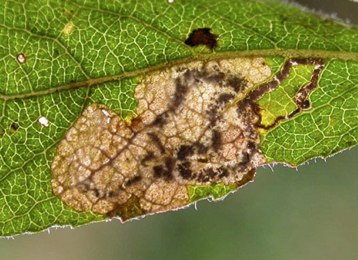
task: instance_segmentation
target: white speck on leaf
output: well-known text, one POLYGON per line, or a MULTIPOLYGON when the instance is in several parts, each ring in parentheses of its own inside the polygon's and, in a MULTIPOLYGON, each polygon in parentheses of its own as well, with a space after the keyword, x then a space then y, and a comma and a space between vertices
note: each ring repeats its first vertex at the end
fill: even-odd
POLYGON ((43 117, 40 117, 38 121, 40 124, 41 125, 45 127, 48 127, 49 126, 49 122, 47 118, 42 116, 43 117))
POLYGON ((109 112, 107 110, 103 109, 102 108, 102 112, 105 116, 109 116, 109 112))
POLYGON ((17 55, 17 58, 16 58, 19 63, 22 64, 26 62, 26 56, 22 53, 21 53, 17 55))

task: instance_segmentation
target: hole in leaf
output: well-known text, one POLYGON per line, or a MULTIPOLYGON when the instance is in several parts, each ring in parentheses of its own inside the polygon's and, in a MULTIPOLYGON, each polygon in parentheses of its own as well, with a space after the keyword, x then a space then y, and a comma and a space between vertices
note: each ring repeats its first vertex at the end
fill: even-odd
POLYGON ((14 121, 10 126, 10 130, 13 134, 14 133, 18 130, 20 126, 18 122, 16 121, 14 121))
POLYGON ((217 47, 217 41, 218 35, 212 34, 210 31, 212 30, 209 28, 199 28, 192 31, 185 43, 186 44, 190 46, 195 47, 200 45, 204 45, 211 49, 212 50, 217 47))

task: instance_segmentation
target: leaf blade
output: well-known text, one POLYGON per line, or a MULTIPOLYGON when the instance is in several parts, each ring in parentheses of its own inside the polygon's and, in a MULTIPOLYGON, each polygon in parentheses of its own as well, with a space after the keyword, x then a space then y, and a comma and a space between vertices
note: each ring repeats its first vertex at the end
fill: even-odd
MULTIPOLYGON (((169 4, 164 1, 138 1, 125 4, 109 1, 94 2, 68 1, 37 1, 22 3, 6 1, 0 4, 0 42, 6 42, 0 49, 0 78, 5 84, 0 86, 1 138, 0 188, 2 196, 0 200, 0 234, 5 236, 29 231, 36 232, 53 225, 78 225, 100 220, 105 217, 91 213, 79 213, 67 207, 52 194, 50 166, 57 144, 77 118, 88 102, 103 102, 124 117, 133 115, 135 110, 133 92, 141 74, 166 67, 174 63, 184 63, 194 60, 217 59, 238 56, 260 55, 267 56, 278 55, 286 57, 312 57, 327 58, 326 76, 321 76, 320 85, 311 95, 313 106, 321 107, 327 116, 331 111, 324 110, 325 100, 330 100, 329 95, 354 100, 358 100, 355 89, 357 85, 358 36, 357 29, 318 17, 281 2, 273 1, 223 1, 211 3, 209 8, 206 1, 188 2, 169 4), (205 48, 190 48, 183 43, 192 29, 211 26, 213 32, 220 35, 218 47, 213 54, 205 48), (44 114, 50 121, 50 128, 42 128, 37 121, 44 114), (18 53, 26 53, 26 64, 19 64, 16 59, 18 53), (343 86, 344 90, 327 89, 333 77, 335 86, 343 86), (12 133, 10 128, 13 123, 19 124, 19 129, 12 133), (351 59, 351 61, 335 61, 330 58, 351 59), (330 76, 328 66, 334 67, 330 76), (347 63, 341 67, 340 62, 347 63)), ((318 155, 328 156, 327 152, 317 149, 312 153, 300 154, 288 146, 284 150, 292 152, 286 156, 281 144, 275 145, 275 132, 291 129, 293 137, 285 143, 295 142, 295 124, 302 124, 307 113, 283 123, 263 137, 262 148, 267 158, 296 165, 318 155)), ((357 109, 351 101, 344 106, 337 104, 335 108, 351 109, 349 129, 338 129, 336 136, 344 132, 347 139, 330 143, 330 154, 357 144, 354 120, 357 109)), ((323 137, 316 133, 311 139, 323 137)), ((311 122, 319 120, 319 114, 311 122)), ((312 143, 306 150, 312 150, 312 143)))

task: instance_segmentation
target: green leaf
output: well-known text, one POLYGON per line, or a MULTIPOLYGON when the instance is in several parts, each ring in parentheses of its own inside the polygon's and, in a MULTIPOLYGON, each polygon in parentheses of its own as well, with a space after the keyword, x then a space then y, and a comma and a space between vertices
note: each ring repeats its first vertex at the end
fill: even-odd
POLYGON ((256 165, 279 162, 295 166, 315 157, 326 157, 358 144, 358 31, 355 27, 301 10, 296 6, 277 1, 188 1, 176 0, 172 3, 165 1, 56 1, 52 0, 16 1, 5 0, 0 3, 0 170, 0 236, 9 236, 26 232, 38 232, 52 226, 65 225, 77 226, 114 217, 124 220, 152 213, 176 209, 207 197, 218 199, 252 180, 256 165), (189 145, 190 149, 182 149, 183 162, 176 162, 180 155, 177 147, 168 158, 168 149, 160 138, 168 138, 169 122, 157 125, 140 125, 148 117, 141 106, 150 99, 161 100, 153 110, 159 119, 159 110, 169 103, 171 107, 161 119, 176 118, 170 122, 187 124, 207 133, 208 137, 193 138, 195 130, 179 140, 182 148, 189 145), (189 106, 205 102, 182 97, 188 92, 193 93, 198 89, 215 90, 213 96, 204 105, 218 105, 205 109, 219 113, 212 117, 196 113, 193 118, 186 114, 189 106), (121 145, 117 135, 123 135, 130 129, 135 136, 124 139, 137 141, 138 152, 128 147, 130 161, 111 160, 108 168, 102 159, 103 151, 116 153, 121 145), (224 159, 223 147, 234 134, 225 128, 225 123, 235 128, 237 123, 243 136, 237 146, 225 151, 237 151, 234 160, 224 159), (158 176, 145 175, 142 170, 154 161, 164 165, 153 165, 153 170, 158 176), (143 152, 153 151, 155 159, 148 157, 140 163, 135 160, 143 152), (170 88, 176 76, 178 86, 184 85, 184 93, 170 88), (92 149, 99 143, 102 149, 97 161, 92 149), (118 134, 105 123, 110 121, 119 130, 118 134), (202 119, 214 121, 213 125, 199 124, 202 119), (201 37, 188 39, 195 31, 201 37), (236 120, 226 120, 225 116, 237 116, 236 120), (87 169, 91 169, 91 177, 84 177, 87 169), (201 141, 212 144, 199 146, 201 141), (194 86, 191 79, 200 80, 194 86), (164 155, 156 155, 161 149, 164 155), (178 114, 175 109, 184 109, 178 114), (117 173, 129 169, 128 173, 117 173))

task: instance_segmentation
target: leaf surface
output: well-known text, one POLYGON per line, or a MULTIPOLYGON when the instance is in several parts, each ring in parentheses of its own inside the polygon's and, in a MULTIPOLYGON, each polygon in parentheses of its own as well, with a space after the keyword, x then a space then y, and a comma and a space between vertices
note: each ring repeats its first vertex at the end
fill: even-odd
MULTIPOLYGON (((261 141, 260 150, 266 161, 261 163, 281 162, 296 166, 312 158, 320 156, 326 157, 357 144, 358 134, 358 31, 355 27, 301 10, 296 6, 278 1, 175 1, 171 3, 164 1, 69 1, 37 0, 24 2, 7 0, 0 3, 0 127, 0 236, 9 236, 26 232, 37 232, 55 225, 69 225, 76 226, 108 218, 108 214, 77 210, 65 203, 54 194, 51 182, 53 174, 51 169, 59 144, 90 104, 100 104, 129 123, 137 117, 136 87, 153 73, 177 66, 186 66, 192 62, 212 62, 237 58, 249 59, 261 57, 272 73, 261 82, 254 84, 237 96, 237 104, 241 103, 257 89, 274 80, 292 60, 311 60, 314 64, 294 64, 283 80, 279 82, 277 87, 254 102, 261 119, 258 129, 261 141), (204 45, 195 47, 184 44, 191 32, 199 28, 210 28, 211 33, 217 35, 217 47, 212 49, 204 45), (316 68, 320 67, 314 89, 309 91, 305 100, 310 106, 297 111, 296 93, 310 83, 316 68)), ((187 204, 209 196, 217 199, 236 189, 251 179, 244 176, 237 184, 219 183, 186 185, 188 196, 187 204)), ((126 205, 120 207, 114 214, 125 219, 145 214, 133 196, 126 205)))

